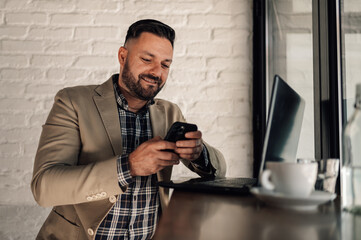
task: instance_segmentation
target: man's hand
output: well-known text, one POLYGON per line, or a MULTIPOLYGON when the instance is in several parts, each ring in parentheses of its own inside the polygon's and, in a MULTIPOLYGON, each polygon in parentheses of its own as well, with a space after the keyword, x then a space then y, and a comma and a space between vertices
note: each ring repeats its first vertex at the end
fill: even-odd
POLYGON ((180 140, 176 142, 176 147, 175 151, 178 155, 179 153, 180 158, 191 161, 195 160, 199 158, 203 150, 202 137, 202 133, 199 131, 195 131, 193 132, 189 132, 184 135, 188 139, 186 140, 180 140))
POLYGON ((174 143, 162 140, 161 137, 156 137, 137 146, 139 147, 129 155, 130 172, 132 176, 148 176, 152 174, 156 173, 166 167, 179 164, 179 156, 173 152, 161 151, 167 149, 176 150, 176 144, 174 143))

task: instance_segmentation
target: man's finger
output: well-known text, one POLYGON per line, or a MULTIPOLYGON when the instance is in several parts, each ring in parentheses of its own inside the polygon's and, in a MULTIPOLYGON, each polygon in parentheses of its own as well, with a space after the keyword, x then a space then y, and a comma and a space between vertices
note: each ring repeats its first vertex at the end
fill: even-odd
POLYGON ((178 154, 177 154, 173 152, 165 151, 160 151, 162 152, 158 153, 158 159, 164 161, 175 161, 179 160, 179 158, 178 154))
POLYGON ((201 153, 203 148, 201 144, 200 146, 199 146, 192 148, 177 148, 175 151, 176 153, 181 154, 199 154, 201 153))
POLYGON ((175 150, 176 148, 176 144, 174 142, 170 142, 162 140, 158 140, 160 141, 157 141, 156 149, 159 150, 175 150))
POLYGON ((202 133, 199 131, 194 131, 192 132, 187 132, 185 135, 186 138, 193 139, 198 139, 202 138, 202 133))
POLYGON ((163 167, 175 165, 177 165, 181 162, 178 160, 159 160, 158 163, 158 165, 163 167))
POLYGON ((181 148, 192 148, 200 146, 202 143, 201 139, 197 139, 195 140, 181 140, 176 142, 176 147, 181 148))

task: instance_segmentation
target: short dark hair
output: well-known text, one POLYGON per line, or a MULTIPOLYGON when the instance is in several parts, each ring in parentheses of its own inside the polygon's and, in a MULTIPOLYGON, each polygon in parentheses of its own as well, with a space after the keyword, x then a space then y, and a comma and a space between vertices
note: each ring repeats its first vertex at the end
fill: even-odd
POLYGON ((175 31, 169 26, 159 21, 152 19, 143 19, 145 20, 140 20, 132 24, 128 29, 124 44, 130 39, 135 39, 139 37, 143 32, 148 32, 156 35, 160 37, 163 37, 169 40, 173 48, 173 46, 175 38, 175 31))

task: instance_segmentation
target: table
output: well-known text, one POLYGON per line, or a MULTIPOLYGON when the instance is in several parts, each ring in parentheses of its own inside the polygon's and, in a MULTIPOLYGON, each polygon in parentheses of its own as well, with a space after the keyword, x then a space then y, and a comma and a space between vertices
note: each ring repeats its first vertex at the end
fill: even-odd
POLYGON ((260 240, 287 239, 293 240, 302 239, 325 239, 329 240, 338 239, 361 239, 361 216, 357 216, 340 210, 340 197, 333 201, 319 206, 316 209, 308 211, 301 211, 271 207, 262 202, 251 195, 247 196, 238 196, 177 191, 174 191, 168 207, 164 212, 160 220, 155 234, 154 239, 159 240, 208 240, 217 239, 221 240, 244 239, 262 239, 260 240))

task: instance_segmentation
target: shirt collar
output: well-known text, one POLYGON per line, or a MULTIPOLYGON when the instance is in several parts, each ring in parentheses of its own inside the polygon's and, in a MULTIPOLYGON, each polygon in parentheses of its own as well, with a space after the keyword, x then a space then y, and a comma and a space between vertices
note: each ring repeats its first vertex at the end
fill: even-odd
MULTIPOLYGON (((120 88, 118 84, 119 74, 115 74, 112 79, 115 93, 115 95, 118 106, 127 111, 129 111, 129 106, 127 101, 123 94, 121 93, 120 88)), ((148 111, 149 107, 155 103, 154 99, 150 99, 143 108, 139 110, 139 113, 141 113, 144 111, 148 111)))

